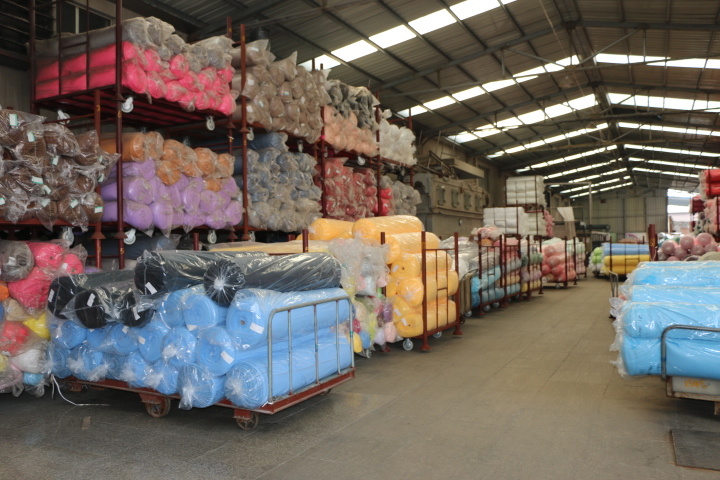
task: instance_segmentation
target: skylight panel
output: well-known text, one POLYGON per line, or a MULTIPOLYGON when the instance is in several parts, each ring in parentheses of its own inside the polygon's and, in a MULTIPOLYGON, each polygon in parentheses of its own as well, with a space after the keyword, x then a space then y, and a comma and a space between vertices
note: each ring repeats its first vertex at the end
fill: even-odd
POLYGON ((333 51, 331 53, 344 61, 348 62, 375 52, 377 49, 364 40, 359 41, 354 43, 333 51))
POLYGON ((694 110, 705 110, 720 111, 720 101, 709 101, 694 99, 684 99, 669 97, 655 97, 640 95, 631 95, 610 93, 608 96, 611 103, 618 104, 647 107, 663 109, 694 110))
POLYGON ((387 48, 398 44, 416 37, 416 35, 408 28, 404 25, 400 25, 375 35, 369 37, 370 40, 382 48, 387 48))
POLYGON ((474 131, 473 133, 479 137, 482 138, 490 136, 501 133, 505 130, 490 128, 488 129, 479 129, 474 131))
POLYGON ((399 116, 405 118, 409 117, 412 112, 413 117, 414 116, 419 115, 428 111, 425 107, 418 105, 408 109, 397 112, 395 113, 399 116))
MULTIPOLYGON (((572 161, 577 159, 586 157, 616 149, 617 145, 612 145, 610 146, 588 151, 573 155, 539 163, 518 171, 526 171, 532 169, 536 169, 545 168, 554 164, 572 161)), ((607 165, 613 162, 604 162, 604 163, 582 167, 579 167, 575 169, 557 173, 546 175, 546 178, 552 178, 566 175, 570 173, 574 173, 598 166, 603 165, 607 165)))
POLYGON ((714 157, 715 158, 720 157, 720 153, 716 153, 700 151, 694 151, 682 149, 676 149, 670 148, 649 146, 645 146, 630 144, 626 144, 626 148, 631 148, 643 150, 653 151, 657 151, 667 153, 681 154, 685 155, 700 156, 714 157))
POLYGON ((600 63, 625 64, 658 61, 663 61, 667 59, 667 57, 652 56, 630 55, 606 54, 602 53, 595 56, 596 61, 600 63))
POLYGON ((598 192, 602 192, 616 189, 632 185, 632 182, 628 182, 623 184, 610 187, 606 187, 598 190, 600 191, 598 192))
POLYGON ((470 132, 463 132, 456 135, 451 136, 447 137, 452 141, 459 143, 463 143, 475 140, 479 140, 477 136, 470 132))
MULTIPOLYGON (((467 0, 450 7, 450 10, 461 20, 489 11, 500 6, 497 0, 467 0)), ((510 3, 516 0, 507 0, 503 3, 510 3)))
POLYGON ((528 150, 543 145, 549 145, 553 143, 596 131, 608 128, 607 123, 603 123, 594 128, 588 129, 581 129, 565 133, 555 136, 547 138, 543 138, 537 141, 504 150, 501 150, 488 155, 489 158, 494 158, 508 154, 516 153, 524 150, 528 150))
POLYGON ((588 176, 581 178, 576 179, 568 180, 569 183, 574 183, 588 181, 597 178, 611 176, 620 173, 626 172, 625 167, 620 169, 613 170, 611 171, 605 172, 595 175, 588 176))
POLYGON ((632 171, 637 171, 650 173, 654 173, 672 176, 677 176, 686 177, 690 178, 697 179, 697 174, 686 173, 682 172, 674 172, 662 170, 650 169, 645 168, 641 167, 634 167, 632 171))
MULTIPOLYGON (((631 178, 628 176, 623 177, 619 177, 599 182, 593 183, 593 187, 604 185, 621 181, 631 178)), ((561 191, 560 192, 561 194, 565 194, 579 191, 583 190, 587 190, 588 186, 584 184, 584 186, 577 187, 561 191)))
POLYGON ((487 83, 482 85, 482 87, 485 91, 490 92, 504 88, 516 84, 516 81, 513 79, 508 79, 506 80, 501 80, 487 83))
POLYGON ((481 87, 477 86, 466 90, 452 94, 453 97, 458 101, 462 101, 479 96, 484 94, 485 92, 481 87))
POLYGON ((565 104, 560 104, 558 105, 554 105, 546 108, 545 111, 547 113, 547 117, 554 117, 569 114, 567 113, 572 113, 573 109, 569 106, 565 104))
POLYGON ((456 22, 454 17, 446 9, 442 9, 433 13, 409 22, 409 25, 421 35, 431 32, 456 22))
POLYGON ((668 189, 667 192, 667 196, 670 197, 676 197, 689 199, 692 198, 698 194, 679 190, 672 189, 668 189))
POLYGON ((622 128, 637 129, 649 130, 683 134, 689 135, 706 136, 720 136, 720 131, 709 130, 692 127, 685 128, 659 125, 646 125, 628 122, 618 122, 618 126, 622 128))
POLYGON ((455 99, 450 96, 446 96, 423 104, 426 109, 430 110, 434 110, 451 104, 456 103, 455 99))

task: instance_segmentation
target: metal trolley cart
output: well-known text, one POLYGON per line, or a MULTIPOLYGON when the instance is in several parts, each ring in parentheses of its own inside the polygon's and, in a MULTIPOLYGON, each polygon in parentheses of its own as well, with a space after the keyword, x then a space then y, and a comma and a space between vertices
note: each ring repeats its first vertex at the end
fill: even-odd
MULTIPOLYGON (((256 408, 246 408, 234 405, 227 397, 213 405, 233 409, 233 417, 241 429, 247 430, 255 428, 259 424, 260 414, 272 415, 312 397, 329 393, 332 388, 354 378, 355 374, 354 357, 352 349, 352 330, 347 320, 340 321, 340 302, 347 302, 349 310, 352 313, 352 304, 347 296, 338 296, 318 302, 311 302, 275 309, 270 312, 267 329, 268 371, 268 397, 266 403, 256 408), (292 322, 293 310, 312 306, 315 338, 315 381, 311 384, 294 391, 292 387, 293 363, 292 322), (336 369, 332 374, 320 377, 320 364, 318 348, 319 329, 318 320, 318 304, 335 303, 336 315, 334 329, 336 356, 336 369), (273 381, 279 379, 273 375, 273 351, 272 332, 274 316, 287 312, 288 350, 279 355, 287 355, 288 367, 287 377, 290 390, 287 394, 273 395, 273 381), (342 366, 343 348, 348 348, 349 365, 342 366), (349 337, 346 343, 342 341, 347 333, 349 337)), ((177 394, 166 395, 149 388, 134 387, 123 381, 108 379, 97 381, 86 381, 71 376, 62 380, 71 391, 80 391, 83 385, 99 388, 105 388, 133 392, 137 393, 147 412, 152 417, 159 418, 169 414, 172 400, 182 398, 177 394)))

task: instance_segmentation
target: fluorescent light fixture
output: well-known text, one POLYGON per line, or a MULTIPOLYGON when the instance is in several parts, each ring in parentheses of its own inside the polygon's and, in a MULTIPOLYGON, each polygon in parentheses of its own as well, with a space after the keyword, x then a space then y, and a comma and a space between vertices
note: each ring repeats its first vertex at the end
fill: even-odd
POLYGON ((485 92, 481 87, 477 86, 451 95, 458 101, 462 101, 479 96, 484 94, 485 92))
POLYGON ((408 28, 404 25, 400 25, 398 26, 377 34, 369 37, 370 40, 382 48, 388 48, 416 37, 416 35, 408 28))
POLYGON ((602 53, 595 56, 596 61, 600 63, 627 64, 646 62, 663 61, 667 60, 667 57, 644 56, 638 55, 628 55, 608 54, 602 53))
POLYGON ((508 149, 495 152, 487 156, 490 158, 494 158, 509 154, 516 153, 520 151, 527 150, 544 145, 549 145, 556 142, 561 141, 608 128, 608 124, 604 123, 594 128, 586 129, 581 129, 565 133, 555 136, 541 139, 537 141, 515 147, 508 149))
POLYGON ((702 165, 692 165, 679 162, 665 161, 663 160, 645 159, 634 157, 629 157, 629 161, 638 162, 669 166, 683 168, 702 170, 712 169, 714 167, 702 165))
MULTIPOLYGON (((604 188, 593 191, 592 194, 597 194, 601 192, 608 191, 633 185, 631 181, 626 183, 622 184, 604 188)), ((589 195, 588 194, 588 192, 583 192, 578 194, 570 196, 569 198, 577 198, 585 196, 589 195)))
POLYGON ((641 167, 634 167, 632 171, 637 171, 650 173, 654 173, 672 176, 678 176, 691 178, 696 179, 698 178, 697 174, 686 173, 682 172, 673 172, 664 170, 650 169, 645 168, 641 167))
POLYGON ((457 143, 463 143, 471 141, 478 140, 477 136, 470 132, 463 132, 455 135, 448 136, 448 139, 457 143))
POLYGON ((456 103, 456 100, 450 96, 446 96, 423 104, 426 109, 430 110, 434 110, 451 104, 456 103))
POLYGON ((586 96, 566 102, 523 114, 516 117, 509 118, 496 123, 496 127, 518 126, 527 125, 539 122, 549 118, 567 114, 578 110, 582 110, 597 105, 597 100, 594 93, 586 96))
POLYGON ((366 41, 365 40, 362 40, 333 51, 331 53, 346 62, 349 62, 358 58, 368 55, 377 51, 377 49, 366 41))
POLYGON ((421 35, 431 32, 456 22, 455 18, 444 8, 433 13, 409 22, 410 26, 421 35))
MULTIPOLYGON (((607 180, 600 182, 593 183, 591 187, 595 187, 600 185, 604 185, 624 180, 625 179, 630 179, 629 175, 624 177, 619 177, 607 180)), ((565 194, 579 191, 583 190, 587 190, 588 186, 584 184, 584 186, 577 187, 566 190, 560 191, 561 194, 565 194)))
POLYGON ((405 118, 409 117, 411 113, 414 117, 415 116, 419 115, 428 111, 426 108, 420 105, 418 105, 409 109, 403 110, 395 113, 399 116, 405 118))
POLYGON ((669 97, 662 97, 638 95, 633 95, 610 93, 608 96, 611 103, 651 108, 668 109, 686 110, 690 111, 695 110, 703 110, 720 111, 720 101, 710 101, 694 99, 685 99, 669 97))
POLYGON ((681 127, 675 127, 659 125, 644 124, 640 124, 628 122, 618 122, 618 126, 622 128, 637 129, 676 133, 688 135, 707 136, 720 136, 720 131, 703 129, 692 127, 687 128, 681 127))
POLYGON ((696 156, 700 156, 713 157, 715 158, 720 157, 720 153, 716 153, 700 151, 694 151, 683 149, 677 149, 661 147, 646 146, 630 144, 626 144, 625 147, 628 148, 632 148, 641 150, 654 151, 677 154, 696 156))
MULTIPOLYGON (((489 11, 500 6, 497 0, 467 0, 450 7, 450 10, 461 20, 489 11)), ((511 3, 516 0, 504 0, 503 4, 511 3)))
MULTIPOLYGON (((600 148, 565 157, 563 157, 535 164, 520 170, 516 170, 519 172, 533 169, 539 169, 548 167, 558 163, 569 162, 578 159, 617 149, 617 145, 612 145, 610 146, 600 148)), ((587 166, 585 167, 580 167, 572 171, 556 173, 554 174, 546 175, 546 178, 552 178, 561 176, 583 170, 588 168, 592 168, 595 166, 587 166)), ((606 162, 598 165, 606 165, 611 162, 606 162)))

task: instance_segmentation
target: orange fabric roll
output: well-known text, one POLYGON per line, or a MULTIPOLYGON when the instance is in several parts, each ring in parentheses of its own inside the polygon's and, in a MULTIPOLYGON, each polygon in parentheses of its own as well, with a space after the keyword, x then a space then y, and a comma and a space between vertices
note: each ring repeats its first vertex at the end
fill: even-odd
POLYGON ((217 173, 220 178, 225 178, 233 176, 234 172, 234 157, 228 153, 223 153, 218 155, 217 162, 217 173))
POLYGON ((179 166, 183 164, 181 159, 185 146, 180 142, 176 140, 172 139, 166 139, 163 144, 163 152, 160 159, 165 162, 171 162, 179 166))
POLYGON ((209 176, 214 174, 216 170, 217 160, 217 154, 211 150, 207 148, 200 147, 194 149, 197 156, 197 160, 196 164, 204 176, 209 176))
POLYGON ((162 157, 164 149, 164 139, 160 133, 155 131, 151 132, 147 132, 145 135, 145 153, 147 158, 151 158, 155 160, 159 160, 162 157))
POLYGON ((181 172, 172 161, 161 161, 156 163, 156 173, 158 177, 166 185, 173 185, 179 181, 181 176, 181 172))
POLYGON ((181 159, 180 158, 181 163, 182 173, 189 177, 200 177, 204 174, 198 165, 198 158, 196 152, 191 148, 187 146, 183 145, 183 149, 181 159))
MULTIPOLYGON (((146 159, 145 144, 145 134, 141 132, 133 132, 131 133, 124 133, 122 137, 122 161, 143 161, 146 159)), ((117 148, 116 137, 101 140, 100 144, 102 149, 110 153, 117 153, 117 148)))
POLYGON ((2 281, 0 281, 0 301, 2 301, 8 298, 9 296, 9 291, 6 282, 2 281))
POLYGON ((220 191, 222 188, 222 183, 220 179, 216 177, 208 177, 203 179, 204 180, 204 184, 206 189, 209 190, 216 192, 220 191))

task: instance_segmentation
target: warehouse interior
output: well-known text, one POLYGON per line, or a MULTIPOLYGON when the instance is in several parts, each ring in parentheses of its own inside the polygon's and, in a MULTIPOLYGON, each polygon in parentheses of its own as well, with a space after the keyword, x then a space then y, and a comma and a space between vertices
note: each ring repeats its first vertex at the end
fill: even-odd
MULTIPOLYGON (((0 327, 0 478, 356 478, 390 475, 403 478, 655 478, 700 479, 717 475, 720 465, 712 452, 720 446, 720 378, 710 365, 720 349, 715 273, 708 263, 682 260, 716 260, 720 237, 718 144, 720 4, 710 0, 209 0, 6 0, 0 6, 0 112, 30 112, 74 131, 97 130, 97 164, 114 155, 120 170, 92 171, 97 221, 48 218, 32 192, 18 213, 6 175, 21 167, 27 142, 6 146, 0 117, 0 145, 5 153, 0 178, 0 281, 18 242, 38 261, 39 242, 65 242, 39 302, 8 278, 0 327), (110 319, 91 325, 77 312, 88 332, 126 325, 119 315, 160 318, 172 332, 170 296, 203 283, 214 304, 193 307, 214 328, 242 309, 243 288, 288 292, 334 289, 314 305, 311 387, 281 400, 273 395, 273 328, 263 334, 269 347, 269 403, 263 407, 238 410, 238 402, 189 405, 183 392, 78 374, 70 357, 62 376, 51 351, 76 321, 54 295, 78 296, 87 276, 126 272, 102 282, 110 319), (259 75, 246 47, 259 43, 271 59, 319 73, 332 100, 331 82, 343 92, 368 92, 377 155, 333 144, 325 103, 316 137, 266 125, 251 115, 259 100, 246 93, 249 75, 259 75), (136 225, 130 172, 140 172, 140 160, 125 158, 133 148, 125 137, 156 134, 164 160, 169 139, 230 162, 228 175, 198 173, 200 190, 229 179, 238 196, 214 208, 220 217, 190 217, 183 193, 184 223, 162 226, 149 210, 149 228, 136 225), (121 20, 153 17, 172 26, 187 55, 191 46, 229 34, 234 53, 226 91, 218 67, 205 87, 231 96, 231 111, 188 105, 132 88, 125 62, 132 51, 150 78, 149 46, 128 50, 127 30, 114 27, 121 20), (48 310, 49 359, 36 389, 3 383, 3 371, 18 354, 5 329, 16 305, 24 321, 48 310), (271 215, 260 208, 293 186, 269 185, 264 197, 248 191, 258 174, 248 153, 271 147, 297 157, 297 177, 318 189, 317 207, 295 210, 288 195, 271 215), (275 254, 335 256, 308 274, 290 263, 269 285, 225 281, 235 262, 260 262, 249 250, 280 263, 275 254), (112 81, 93 92, 90 29, 114 34, 112 81), (350 330, 349 343, 333 333, 337 377, 320 382, 323 350, 318 319, 321 302, 334 302, 332 332, 350 330), (410 162, 383 158, 381 121, 412 134, 410 162), (333 175, 356 175, 372 202, 357 197, 333 211, 333 175), (146 264, 181 277, 196 267, 200 280, 157 292, 146 264), (420 297, 394 276, 404 255, 413 255, 420 297), (178 257, 147 257, 136 238, 168 241, 178 257), (63 79, 64 48, 84 53, 79 69, 63 79), (675 326, 710 329, 675 337, 657 325, 675 326), (220 256, 185 268, 192 249, 220 256), (350 320, 341 325, 341 287, 348 296, 350 320), (398 198, 404 187, 410 203, 397 208, 380 190, 398 198), (330 219, 327 228, 336 234, 321 239, 317 222, 330 219), (394 330, 382 338, 382 308, 394 330), (51 60, 59 65, 51 82, 44 76, 51 60), (421 333, 407 329, 411 308, 421 333), (56 279, 69 273, 84 277, 64 284, 56 279), (336 247, 331 240, 374 241, 336 247), (357 310, 378 323, 367 330, 357 310), (362 281, 382 271, 372 284, 363 294, 362 281), (232 205, 238 204, 238 221, 227 220, 232 205), (414 235, 406 244, 385 236, 414 235), (68 269, 69 255, 82 264, 68 269), (41 93, 55 81, 55 94, 41 93), (339 351, 347 343, 351 360, 339 351), (111 201, 116 215, 105 217, 111 201), (71 373, 79 382, 62 382, 71 373)), ((193 178, 187 168, 152 159, 150 176, 193 178)), ((281 304, 261 296, 253 308, 271 321, 281 304)), ((179 83, 159 70, 173 65, 158 53, 159 83, 179 83)), ((293 333, 285 337, 290 375, 293 384, 293 333)), ((312 87, 293 95, 302 104, 316 102, 312 87)), ((287 316, 290 333, 293 309, 309 298, 297 294, 287 316)), ((172 305, 185 317, 188 295, 172 305)), ((264 173, 283 176, 285 166, 264 173)), ((239 397, 252 389, 235 385, 239 397)), ((129 354, 111 347, 113 358, 129 354)))

